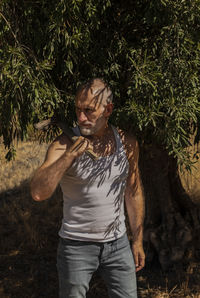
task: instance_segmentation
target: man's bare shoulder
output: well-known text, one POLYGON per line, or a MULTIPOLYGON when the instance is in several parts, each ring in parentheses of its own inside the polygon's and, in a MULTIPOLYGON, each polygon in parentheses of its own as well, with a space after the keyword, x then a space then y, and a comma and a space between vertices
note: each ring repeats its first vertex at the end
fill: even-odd
POLYGON ((123 130, 119 128, 117 128, 119 134, 121 138, 123 145, 124 145, 128 156, 132 155, 134 153, 138 153, 139 148, 137 139, 136 138, 134 135, 124 131, 125 130, 123 130))
POLYGON ((65 134, 61 134, 60 136, 56 137, 56 138, 50 145, 47 151, 45 161, 45 165, 50 164, 55 161, 59 158, 61 157, 61 156, 67 149, 71 145, 71 141, 69 139, 65 134))
POLYGON ((69 145, 70 147, 71 142, 67 136, 64 133, 55 138, 55 140, 51 143, 49 148, 55 148, 53 149, 59 148, 63 148, 65 151, 69 145))

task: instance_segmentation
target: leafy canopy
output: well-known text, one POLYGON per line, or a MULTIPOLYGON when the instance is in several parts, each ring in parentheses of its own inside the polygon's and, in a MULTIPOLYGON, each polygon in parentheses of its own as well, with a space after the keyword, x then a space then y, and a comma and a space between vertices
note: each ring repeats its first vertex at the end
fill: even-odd
MULTIPOLYGON (((167 149, 169 153, 174 155, 181 164, 188 161, 185 148, 190 144, 191 133, 200 129, 199 77, 200 55, 200 0, 194 0, 118 0, 64 0, 2 0, 0 4, 0 62, 1 68, 0 77, 1 81, 0 94, 0 134, 8 151, 8 158, 12 157, 13 151, 12 143, 15 138, 22 139, 27 137, 28 126, 39 120, 48 118, 55 113, 66 119, 70 125, 74 120, 73 100, 75 91, 79 84, 93 77, 103 77, 110 85, 114 93, 115 109, 111 121, 125 129, 134 132, 139 138, 147 143, 155 143, 167 149)), ((53 138, 53 134, 48 137, 53 138)))

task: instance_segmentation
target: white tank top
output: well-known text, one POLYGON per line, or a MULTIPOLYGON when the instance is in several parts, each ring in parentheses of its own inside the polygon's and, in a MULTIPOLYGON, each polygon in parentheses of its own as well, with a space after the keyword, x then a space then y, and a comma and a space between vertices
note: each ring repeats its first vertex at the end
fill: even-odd
MULTIPOLYGON (((121 139, 116 128, 112 126, 115 137, 116 145, 116 150, 114 154, 105 157, 101 157, 97 160, 93 160, 85 153, 81 156, 77 158, 70 168, 65 172, 60 182, 61 187, 63 194, 63 218, 61 228, 59 232, 60 237, 76 240, 102 242, 110 241, 120 237, 126 232, 124 210, 124 193, 129 169, 129 165, 121 139)), ((76 135, 81 135, 77 127, 73 129, 76 135)))

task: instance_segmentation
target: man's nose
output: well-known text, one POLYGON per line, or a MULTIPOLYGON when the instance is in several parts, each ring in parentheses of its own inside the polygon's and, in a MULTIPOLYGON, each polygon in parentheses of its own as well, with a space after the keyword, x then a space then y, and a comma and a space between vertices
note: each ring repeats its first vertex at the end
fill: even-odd
POLYGON ((79 122, 83 122, 87 120, 87 118, 84 112, 82 111, 78 113, 78 120, 79 122))

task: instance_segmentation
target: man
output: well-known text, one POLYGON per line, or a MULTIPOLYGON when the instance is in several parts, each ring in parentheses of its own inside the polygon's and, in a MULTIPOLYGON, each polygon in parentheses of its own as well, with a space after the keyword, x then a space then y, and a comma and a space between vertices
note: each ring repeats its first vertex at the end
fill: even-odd
POLYGON ((44 163, 36 172, 31 182, 31 193, 34 200, 41 201, 51 197, 59 182, 63 193, 63 219, 61 228, 59 232, 60 238, 58 249, 57 263, 59 278, 60 298, 85 297, 89 287, 89 283, 93 273, 98 269, 104 279, 108 289, 109 297, 116 298, 130 298, 137 297, 136 280, 135 273, 144 267, 145 258, 142 241, 143 233, 144 202, 138 166, 139 147, 135 138, 108 124, 108 120, 113 110, 112 93, 110 89, 102 79, 97 78, 91 80, 79 88, 76 95, 75 103, 78 126, 74 128, 74 132, 81 137, 73 144, 65 134, 61 135, 50 145, 44 163), (126 234, 124 210, 124 200, 128 216, 132 237, 132 243, 131 248, 126 234), (99 158, 95 161, 87 154, 87 150, 92 149, 99 158))

